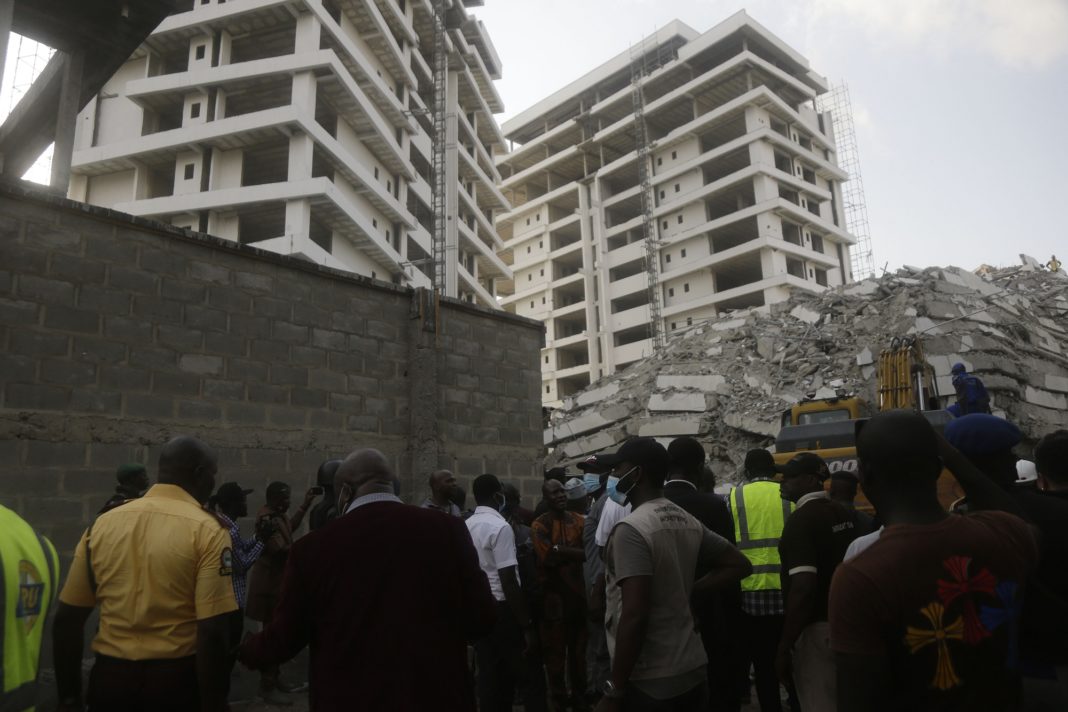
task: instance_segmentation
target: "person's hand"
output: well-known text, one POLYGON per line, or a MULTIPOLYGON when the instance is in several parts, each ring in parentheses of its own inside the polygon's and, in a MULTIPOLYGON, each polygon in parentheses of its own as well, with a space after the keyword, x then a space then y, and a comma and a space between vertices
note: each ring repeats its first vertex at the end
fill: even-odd
POLYGON ((778 679, 784 684, 788 685, 792 684, 792 656, 790 651, 787 647, 780 645, 777 651, 775 661, 775 668, 778 679))
POLYGON ((311 487, 306 493, 304 498, 302 507, 307 509, 318 495, 314 492, 315 488, 311 487))
POLYGON ((611 698, 603 695, 594 709, 594 712, 619 712, 622 708, 622 700, 619 698, 611 698))
POLYGON ((524 631, 524 639, 525 643, 523 653, 525 657, 536 653, 538 649, 539 643, 537 632, 535 627, 531 626, 524 631))

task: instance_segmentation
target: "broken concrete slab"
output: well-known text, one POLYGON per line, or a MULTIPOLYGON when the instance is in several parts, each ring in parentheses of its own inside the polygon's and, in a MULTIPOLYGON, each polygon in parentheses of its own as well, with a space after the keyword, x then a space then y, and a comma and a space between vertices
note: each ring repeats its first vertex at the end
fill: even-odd
POLYGON ((866 347, 865 349, 856 355, 856 364, 859 366, 866 366, 874 363, 873 355, 870 349, 866 347))
POLYGON ((656 377, 656 386, 659 390, 672 388, 683 389, 695 389, 706 392, 713 392, 725 383, 725 378, 721 375, 716 374, 700 375, 678 375, 664 374, 656 377))
POLYGON ((606 430, 595 433, 591 436, 577 439, 564 445, 564 454, 570 458, 576 458, 587 454, 596 452, 613 446, 618 442, 617 438, 613 435, 613 431, 606 430))
POLYGON ((639 427, 638 436, 643 437, 670 436, 691 436, 700 434, 702 430, 702 417, 697 415, 689 416, 659 418, 647 421, 639 427))
POLYGON ((1068 409, 1068 397, 1042 389, 1038 389, 1031 386, 1025 386, 1024 398, 1027 402, 1050 409, 1063 410, 1068 409))
POLYGON ((1047 390, 1068 393, 1068 377, 1050 374, 1045 374, 1045 386, 1047 390))
POLYGON ((799 305, 790 311, 790 315, 799 320, 813 325, 818 323, 822 317, 821 313, 813 310, 802 305, 799 305))
POLYGON ((706 407, 705 398, 703 393, 672 393, 667 395, 659 393, 655 393, 650 396, 647 407, 648 411, 689 412, 703 412, 706 407))
POLYGON ((600 387, 584 391, 575 398, 575 401, 578 406, 582 407, 605 400, 619 391, 619 383, 611 382, 600 387))

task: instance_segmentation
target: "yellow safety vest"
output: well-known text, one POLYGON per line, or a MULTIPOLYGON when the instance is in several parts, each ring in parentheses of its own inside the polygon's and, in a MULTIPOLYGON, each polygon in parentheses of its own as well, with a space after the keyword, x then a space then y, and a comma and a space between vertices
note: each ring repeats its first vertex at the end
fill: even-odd
POLYGON ((23 712, 34 709, 37 697, 37 677, 45 620, 55 596, 58 573, 58 557, 52 544, 44 537, 37 534, 28 524, 12 511, 0 504, 0 587, 3 615, 0 619, 0 637, 3 641, 3 655, 0 670, 0 712, 23 712))
POLYGON ((753 565, 753 573, 741 582, 742 591, 780 590, 781 586, 780 577, 781 563, 778 550, 778 544, 786 520, 795 506, 790 502, 781 498, 779 483, 771 480, 750 482, 732 489, 728 502, 734 521, 737 546, 753 565))

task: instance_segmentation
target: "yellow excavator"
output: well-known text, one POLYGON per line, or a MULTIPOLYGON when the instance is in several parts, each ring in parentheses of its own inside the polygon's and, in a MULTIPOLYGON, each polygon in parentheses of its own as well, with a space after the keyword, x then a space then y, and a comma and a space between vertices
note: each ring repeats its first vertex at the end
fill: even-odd
MULTIPOLYGON (((823 458, 832 473, 843 471, 855 473, 857 469, 855 438, 857 423, 870 416, 870 409, 863 399, 840 390, 833 398, 807 398, 783 412, 781 430, 776 440, 774 457, 777 464, 785 464, 799 452, 812 451, 823 458)), ((943 406, 933 368, 927 362, 920 339, 916 336, 895 337, 887 348, 880 352, 876 367, 878 411, 905 408, 919 410, 940 433, 953 417, 943 406)), ((947 508, 963 494, 952 475, 944 470, 939 480, 939 499, 947 508)), ((860 494, 857 503, 858 509, 871 512, 870 503, 860 494)))

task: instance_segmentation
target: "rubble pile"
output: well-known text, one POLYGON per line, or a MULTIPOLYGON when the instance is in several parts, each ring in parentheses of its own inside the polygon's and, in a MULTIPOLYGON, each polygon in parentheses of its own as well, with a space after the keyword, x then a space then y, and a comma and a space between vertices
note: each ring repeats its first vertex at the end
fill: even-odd
POLYGON ((570 398, 551 415, 544 442, 552 449, 545 466, 568 464, 595 452, 612 449, 629 436, 650 436, 667 439, 688 434, 706 444, 718 481, 736 481, 745 450, 773 443, 783 411, 804 397, 828 398, 843 390, 876 404, 875 362, 894 337, 920 335, 928 362, 933 366, 944 405, 954 401, 949 369, 959 360, 986 383, 995 413, 1016 422, 1031 442, 1054 429, 1068 427, 1068 275, 1043 270, 1025 256, 1021 267, 1002 269, 982 268, 983 276, 958 268, 908 268, 818 294, 796 293, 789 301, 767 307, 731 312, 672 336, 663 352, 600 380, 570 398))

